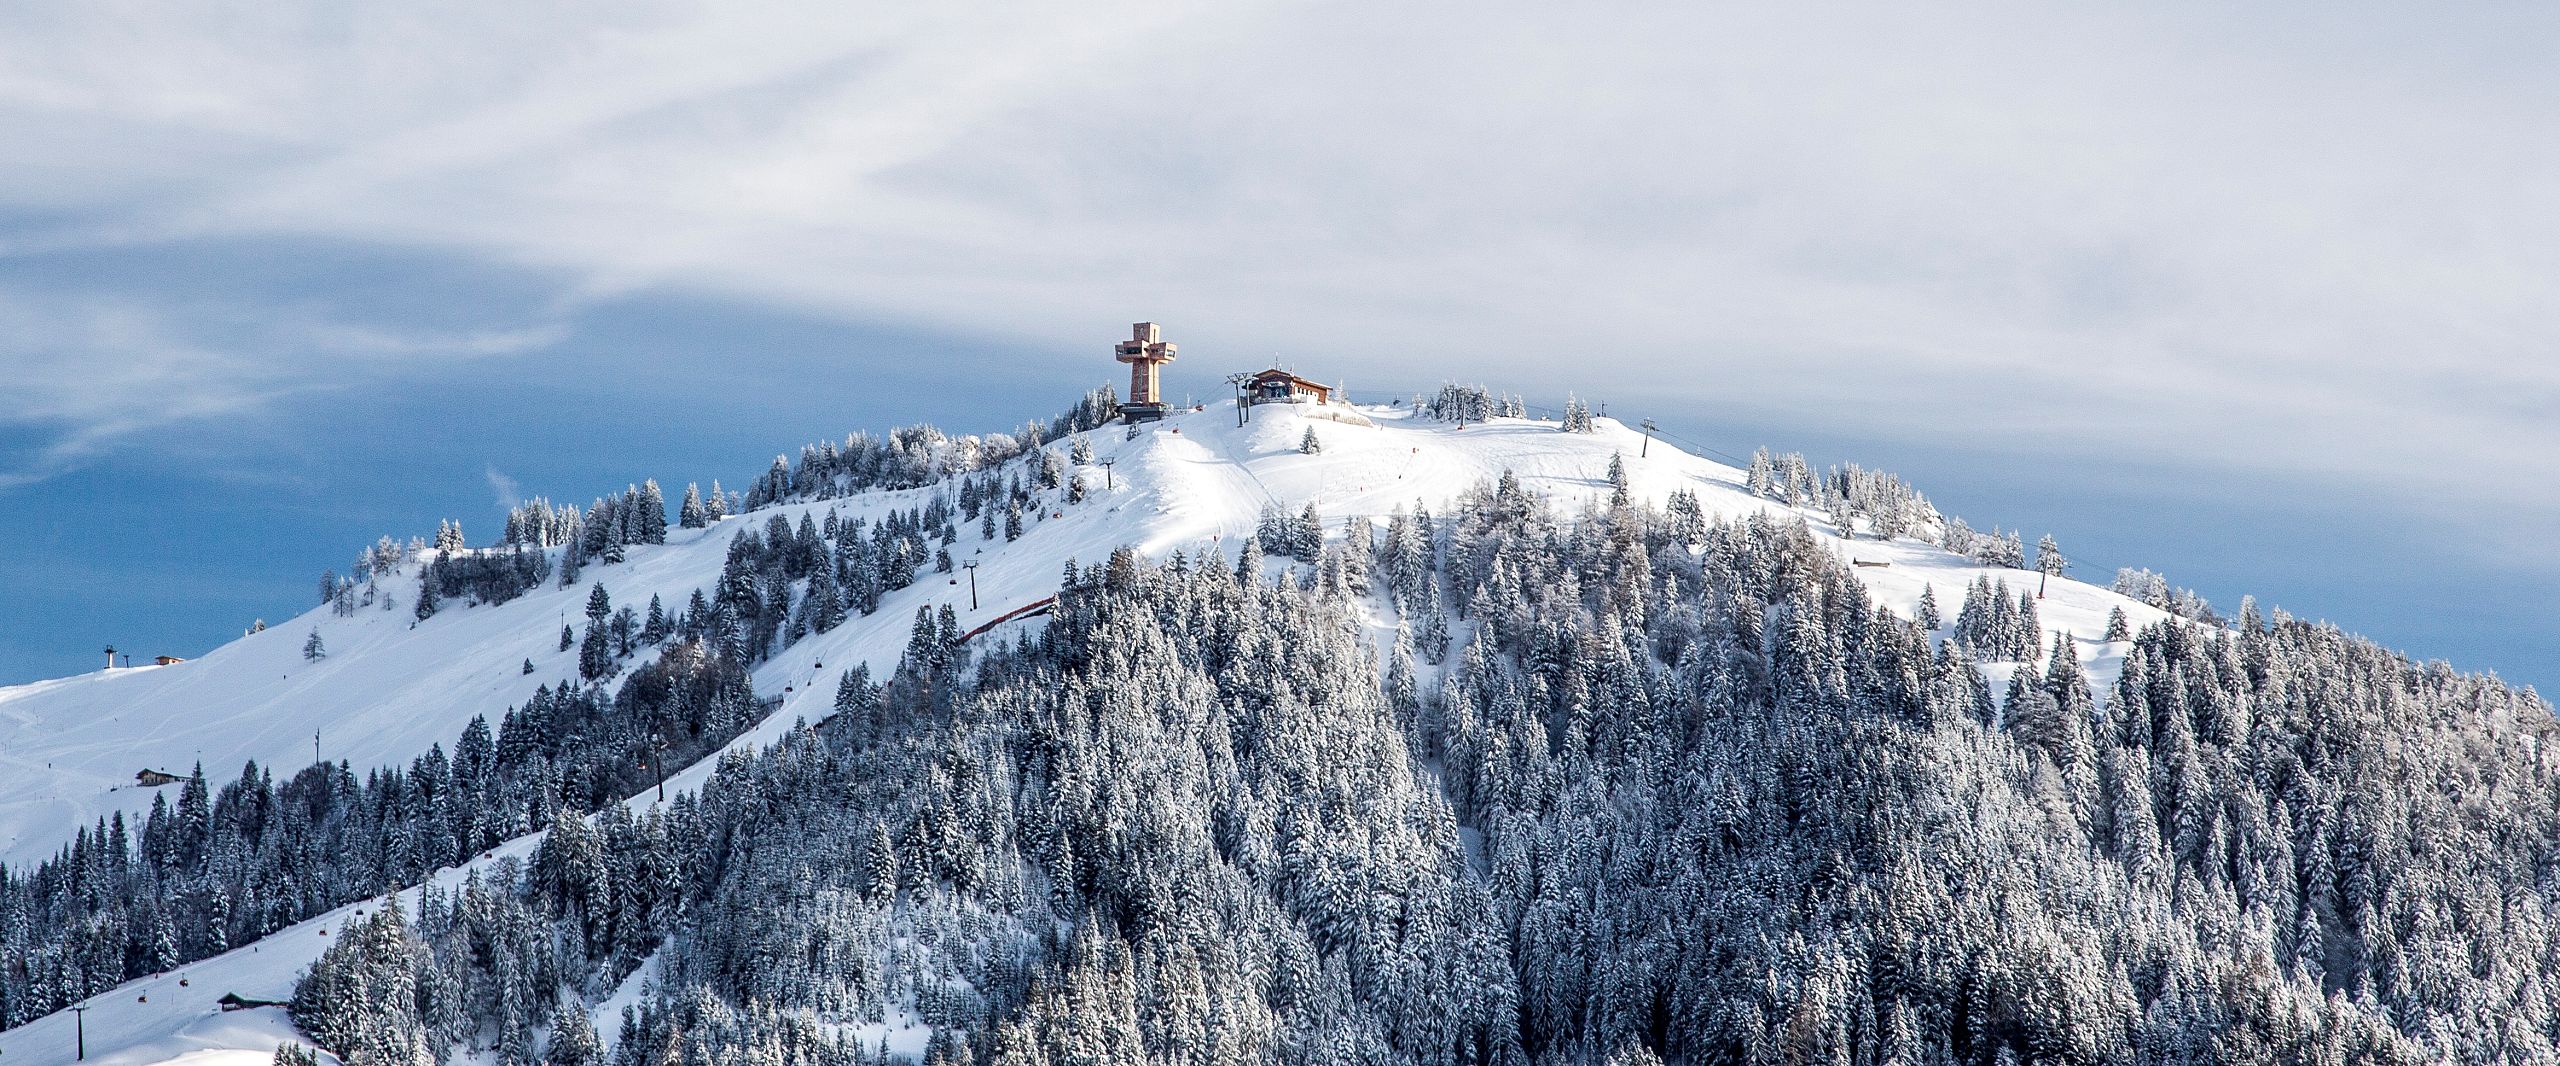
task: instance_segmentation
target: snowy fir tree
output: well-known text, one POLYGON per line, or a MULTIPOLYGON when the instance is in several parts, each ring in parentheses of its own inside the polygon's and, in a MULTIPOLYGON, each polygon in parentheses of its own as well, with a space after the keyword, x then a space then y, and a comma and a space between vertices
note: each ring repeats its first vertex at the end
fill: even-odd
POLYGON ((697 484, 688 483, 685 493, 679 506, 679 527, 688 529, 701 528, 706 524, 707 512, 697 484))
POLYGON ((1596 425, 1589 407, 1577 397, 1569 395, 1562 419, 1559 425, 1560 431, 1572 433, 1590 433, 1596 431, 1596 425))

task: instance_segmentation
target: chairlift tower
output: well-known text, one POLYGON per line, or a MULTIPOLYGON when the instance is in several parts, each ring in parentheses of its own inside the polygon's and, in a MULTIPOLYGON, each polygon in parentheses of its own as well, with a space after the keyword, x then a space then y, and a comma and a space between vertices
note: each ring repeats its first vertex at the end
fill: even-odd
POLYGON ((1237 407, 1238 427, 1248 424, 1252 405, 1251 386, 1254 375, 1245 371, 1228 375, 1226 380, 1235 390, 1234 401, 1237 407))

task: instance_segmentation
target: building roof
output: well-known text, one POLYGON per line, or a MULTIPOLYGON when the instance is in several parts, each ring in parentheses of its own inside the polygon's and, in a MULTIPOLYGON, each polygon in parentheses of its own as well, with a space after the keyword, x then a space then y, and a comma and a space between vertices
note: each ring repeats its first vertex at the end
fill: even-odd
POLYGON ((1305 378, 1283 369, 1275 367, 1254 373, 1249 379, 1257 383, 1278 379, 1284 379, 1294 384, 1316 389, 1330 391, 1330 387, 1320 382, 1305 378))

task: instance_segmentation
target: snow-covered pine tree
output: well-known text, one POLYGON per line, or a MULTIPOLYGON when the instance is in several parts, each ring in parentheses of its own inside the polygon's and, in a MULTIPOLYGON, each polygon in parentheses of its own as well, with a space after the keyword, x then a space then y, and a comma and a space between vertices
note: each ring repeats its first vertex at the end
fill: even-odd
POLYGON ((1235 582, 1240 585, 1258 585, 1262 580, 1262 569, 1265 557, 1262 536, 1258 533, 1247 537, 1240 547, 1233 575, 1235 582))
POLYGON ((1324 538, 1321 516, 1314 501, 1310 500, 1295 520, 1286 530, 1292 556, 1302 562, 1315 562, 1323 550, 1324 538))
POLYGON ((638 616, 627 604, 615 610, 609 621, 608 626, 614 653, 617 658, 628 657, 637 650, 641 624, 638 616))
POLYGON ((1588 406, 1577 397, 1570 394, 1559 427, 1560 431, 1574 433, 1586 433, 1595 432, 1596 426, 1588 406))
POLYGON ((297 986, 290 1006, 295 1025, 350 1066, 431 1066, 435 1059, 428 1046, 428 1035, 418 1016, 417 978, 425 953, 395 900, 350 923, 297 986))
POLYGON ((586 1005, 574 996, 563 993, 553 1015, 556 1020, 543 1054, 542 1066, 604 1066, 604 1055, 600 1040, 588 1017, 586 1005))
POLYGON ((2044 581, 2061 576, 2069 564, 2050 533, 2041 537, 2036 547, 2035 567, 2041 575, 2038 596, 2042 596, 2045 588, 2044 581))
POLYGON ((1416 636, 1416 645, 1428 662, 1437 665, 1445 660, 1450 640, 1449 622, 1436 594, 1425 600, 1421 626, 1416 636))
POLYGON ((1746 488, 1752 495, 1767 499, 1778 499, 1781 495, 1775 464, 1767 447, 1756 449, 1751 458, 1746 479, 1746 488))
POLYGON ((1838 535, 1844 539, 1855 540, 1857 536, 1855 512, 1845 500, 1834 500, 1829 509, 1829 519, 1838 535))
POLYGON ((666 510, 661 489, 653 478, 642 483, 634 516, 636 520, 635 539, 638 544, 665 544, 667 535, 666 510))
POLYGON ((879 695, 874 685, 867 665, 858 664, 840 675, 833 706, 837 715, 852 715, 858 720, 866 719, 878 707, 879 695))
POLYGON ((2018 593, 2016 617, 2009 657, 2020 661, 2032 660, 2039 654, 2044 638, 2035 596, 2022 588, 2018 593))
POLYGON ((611 640, 606 627, 601 620, 591 620, 580 645, 579 660, 579 673, 584 680, 595 681, 611 676, 616 670, 611 640))
POLYGON ((667 614, 660 596, 652 593, 641 630, 641 640, 650 644, 660 643, 672 635, 672 623, 667 614))
POLYGON ((686 529, 701 528, 706 525, 707 513, 698 483, 688 483, 679 508, 679 526, 686 529))
POLYGON ((1269 550, 1283 550, 1294 553, 1294 539, 1288 518, 1274 503, 1266 501, 1260 508, 1257 519, 1255 533, 1256 538, 1269 550))

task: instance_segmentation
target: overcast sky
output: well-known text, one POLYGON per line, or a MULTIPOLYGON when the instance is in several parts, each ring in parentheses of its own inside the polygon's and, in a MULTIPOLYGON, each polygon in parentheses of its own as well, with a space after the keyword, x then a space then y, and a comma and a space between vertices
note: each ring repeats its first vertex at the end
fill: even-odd
POLYGON ((1168 322, 1196 384, 1274 355, 1358 391, 1468 378, 1535 395, 1611 398, 1729 448, 1766 443, 1904 472, 1978 525, 2047 527, 2230 601, 2246 590, 2461 665, 2558 682, 2560 360, 2547 351, 2560 319, 2560 87, 2550 6, 2223 5, 1814 6, 1762 13, 1679 4, 720 5, 505 2, 375 6, 262 0, 229 4, 39 3, 0 10, 0 597, 0 682, 81 668, 100 635, 202 650, 248 614, 298 611, 308 585, 378 531, 423 532, 466 500, 490 532, 499 481, 579 500, 637 478, 742 477, 801 440, 930 415, 961 428, 1013 424, 1113 375, 1104 348, 1134 318, 1168 322))

